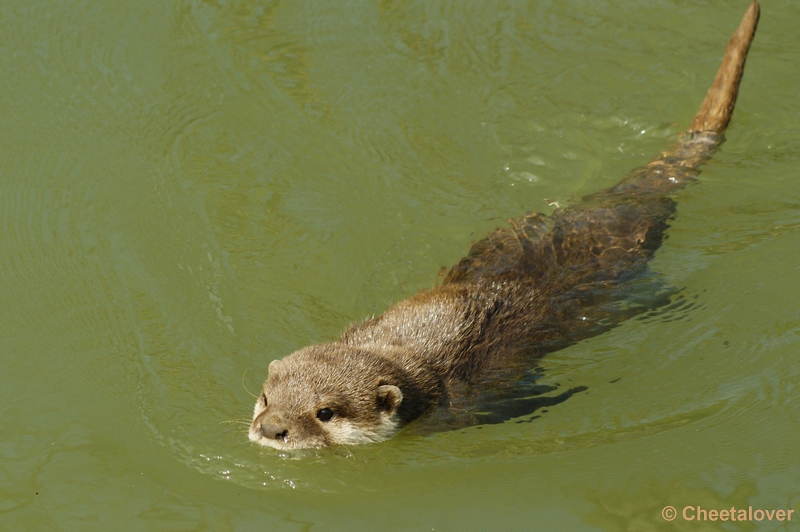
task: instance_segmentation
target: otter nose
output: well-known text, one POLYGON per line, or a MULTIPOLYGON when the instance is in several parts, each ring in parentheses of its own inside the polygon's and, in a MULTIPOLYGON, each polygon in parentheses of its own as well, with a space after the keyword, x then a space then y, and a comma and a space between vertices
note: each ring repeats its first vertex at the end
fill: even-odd
POLYGON ((285 443, 288 439, 288 430, 273 424, 265 423, 260 426, 260 431, 263 437, 267 438, 271 438, 282 441, 285 443))

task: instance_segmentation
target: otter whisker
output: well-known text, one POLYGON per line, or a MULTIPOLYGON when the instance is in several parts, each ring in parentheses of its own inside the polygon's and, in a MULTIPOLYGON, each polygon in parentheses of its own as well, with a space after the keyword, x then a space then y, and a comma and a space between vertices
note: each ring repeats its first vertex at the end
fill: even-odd
POLYGON ((248 419, 233 419, 235 420, 230 420, 220 421, 219 424, 242 424, 247 426, 251 426, 251 421, 248 419))
POLYGON ((245 391, 253 397, 258 399, 258 396, 249 391, 250 390, 246 387, 245 380, 246 374, 249 368, 245 368, 242 378, 241 384, 245 391))

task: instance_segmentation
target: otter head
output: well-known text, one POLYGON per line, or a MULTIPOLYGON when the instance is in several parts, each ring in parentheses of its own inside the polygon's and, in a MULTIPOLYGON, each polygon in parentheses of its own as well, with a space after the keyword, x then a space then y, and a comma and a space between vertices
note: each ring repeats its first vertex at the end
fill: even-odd
POLYGON ((269 374, 254 410, 254 415, 249 432, 250 441, 279 449, 317 448, 339 444, 358 444, 385 440, 393 435, 402 425, 399 411, 404 399, 401 389, 402 373, 398 366, 384 357, 363 349, 341 344, 326 344, 304 348, 281 360, 273 361, 269 367, 269 374))

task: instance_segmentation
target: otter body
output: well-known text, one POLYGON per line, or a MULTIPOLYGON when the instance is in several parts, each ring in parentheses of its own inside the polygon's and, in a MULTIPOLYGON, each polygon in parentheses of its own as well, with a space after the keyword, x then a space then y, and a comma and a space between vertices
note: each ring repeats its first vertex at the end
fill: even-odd
POLYGON ((446 406, 462 400, 466 389, 484 382, 513 394, 514 385, 540 356, 602 332, 643 309, 618 305, 630 292, 630 281, 643 276, 647 263, 661 243, 676 204, 669 194, 695 180, 700 168, 722 142, 722 134, 731 117, 746 56, 758 20, 759 6, 754 0, 728 45, 723 63, 693 123, 673 151, 663 154, 612 188, 586 197, 576 206, 557 210, 550 216, 528 213, 474 245, 467 256, 449 271, 440 287, 422 292, 389 308, 384 314, 348 328, 337 342, 307 347, 269 365, 269 376, 256 403, 248 437, 255 443, 280 449, 309 448, 383 441, 437 406, 446 406))

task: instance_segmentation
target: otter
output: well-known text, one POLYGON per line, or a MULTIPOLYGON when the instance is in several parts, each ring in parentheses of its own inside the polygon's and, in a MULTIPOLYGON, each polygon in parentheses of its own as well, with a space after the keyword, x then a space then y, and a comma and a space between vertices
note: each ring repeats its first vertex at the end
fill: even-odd
POLYGON ((584 197, 577 205, 555 210, 550 216, 528 213, 473 245, 466 257, 449 270, 441 283, 393 306, 382 315, 351 326, 334 342, 307 347, 269 364, 268 377, 255 407, 248 438, 253 442, 278 449, 316 448, 382 441, 434 410, 468 402, 472 389, 492 389, 498 398, 521 393, 514 385, 540 356, 607 330, 648 307, 624 304, 635 281, 645 276, 647 263, 661 244, 676 205, 670 194, 695 180, 701 167, 723 142, 723 133, 731 118, 747 54, 761 11, 754 0, 729 42, 719 70, 693 122, 672 151, 665 152, 611 188, 584 197))

